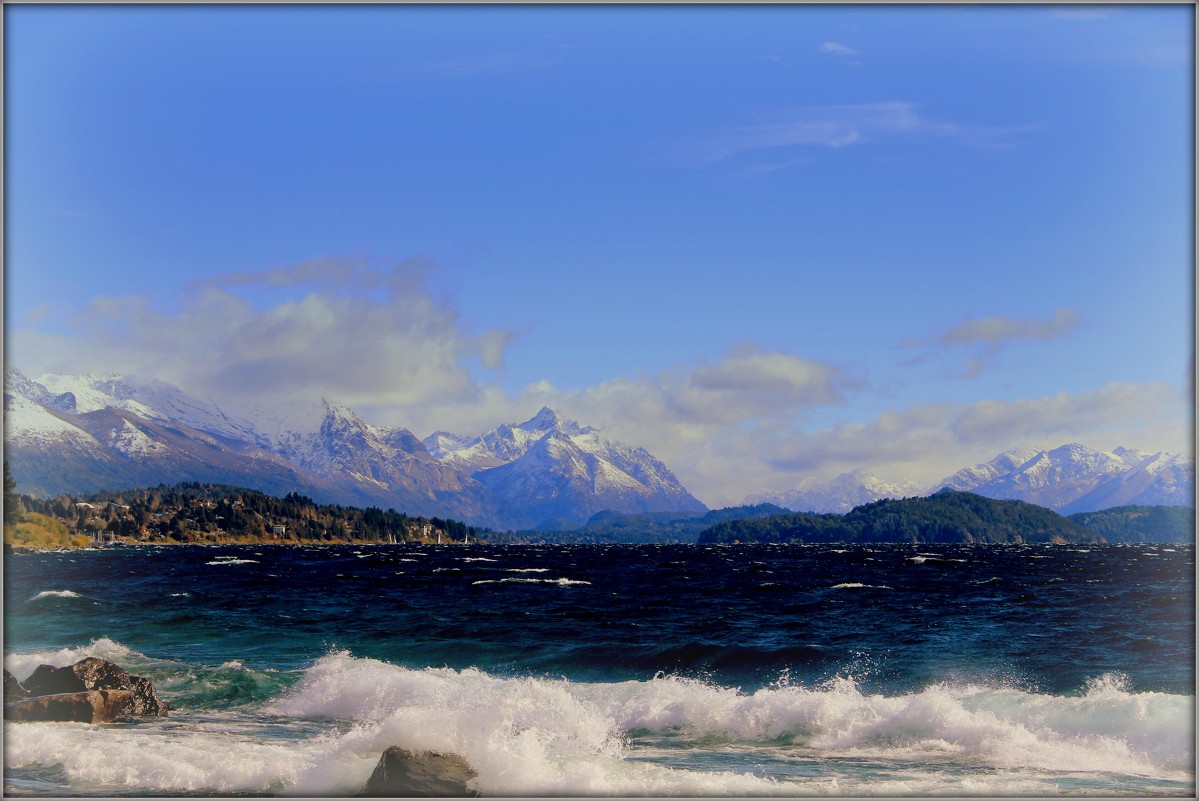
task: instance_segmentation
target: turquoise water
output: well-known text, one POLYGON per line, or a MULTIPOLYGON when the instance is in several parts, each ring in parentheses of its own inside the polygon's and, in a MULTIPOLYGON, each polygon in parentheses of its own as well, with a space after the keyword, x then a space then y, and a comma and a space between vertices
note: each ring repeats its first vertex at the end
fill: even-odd
POLYGON ((6 724, 5 793, 29 795, 354 795, 388 746, 455 751, 472 763, 482 795, 1192 795, 1194 791, 1194 554, 1191 546, 394 546, 133 548, 5 558, 5 665, 21 679, 42 663, 67 664, 93 654, 150 677, 173 710, 169 718, 97 727, 75 724, 6 724))

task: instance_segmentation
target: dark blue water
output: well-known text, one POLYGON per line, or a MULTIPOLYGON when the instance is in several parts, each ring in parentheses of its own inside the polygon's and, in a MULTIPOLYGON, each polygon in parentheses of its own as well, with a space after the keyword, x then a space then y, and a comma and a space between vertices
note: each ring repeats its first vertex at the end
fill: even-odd
MULTIPOLYGON (((17 555, 5 559, 5 662, 20 676, 42 660, 97 652, 151 674, 186 722, 216 714, 255 747, 280 737, 302 752, 314 730, 330 737, 369 720, 383 743, 388 727, 371 716, 384 707, 392 717, 416 714, 408 698, 434 676, 448 677, 461 697, 477 697, 498 726, 512 726, 513 709, 490 705, 518 688, 566 688, 588 710, 607 710, 583 729, 611 727, 587 754, 603 753, 615 737, 622 771, 643 760, 663 772, 662 792, 675 792, 701 774, 700 794, 759 794, 759 787, 716 782, 723 775, 784 784, 784 795, 807 791, 786 783, 827 780, 829 754, 862 756, 828 793, 913 787, 923 792, 962 792, 959 782, 982 771, 1007 792, 1108 792, 1184 793, 1193 788, 1193 728, 1194 669, 1194 549, 1189 546, 385 546, 298 548, 283 546, 176 547, 17 555), (1045 722, 1045 703, 1064 723, 1038 735, 1057 756, 1033 772, 1013 761, 1020 732, 1045 722), (1086 769, 1124 759, 1121 778, 1097 781, 1086 769), (251 721, 286 719, 272 735, 246 733, 251 721), (999 726, 1011 747, 987 745, 989 725, 999 726), (396 688, 379 699, 357 686, 360 681, 396 688), (1160 706, 1141 731, 1134 712, 1160 706), (951 716, 966 715, 972 734, 961 734, 951 716), (880 768, 899 759, 901 780, 880 768), (880 716, 891 721, 875 732, 866 725, 880 716), (1094 754, 1096 736, 1114 741, 1094 754), (1101 697, 1118 707, 1099 712, 1101 697)), ((44 752, 6 748, 8 790, 23 793, 181 791, 180 778, 145 781, 145 765, 119 779, 82 764, 49 781, 32 775, 26 761, 44 752)), ((192 790, 280 792, 299 786, 335 793, 354 788, 284 775, 256 784, 238 774, 225 785, 203 778, 192 790)), ((572 779, 531 767, 522 782, 491 788, 567 794, 579 789, 572 779)), ((656 794, 652 783, 622 775, 600 786, 656 794)), ((583 721, 591 712, 562 712, 564 721, 583 721)))

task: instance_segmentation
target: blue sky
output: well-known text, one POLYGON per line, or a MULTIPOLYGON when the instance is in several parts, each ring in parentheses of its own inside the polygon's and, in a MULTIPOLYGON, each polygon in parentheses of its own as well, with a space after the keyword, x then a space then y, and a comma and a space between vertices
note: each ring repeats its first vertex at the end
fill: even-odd
POLYGON ((150 372, 198 394, 245 408, 320 396, 347 402, 373 423, 473 433, 531 416, 543 403, 658 455, 708 504, 738 502, 746 493, 863 466, 891 479, 930 481, 1011 447, 1081 443, 1191 452, 1192 333, 1193 13, 1191 6, 369 7, 6 6, 6 360, 27 372, 150 372))

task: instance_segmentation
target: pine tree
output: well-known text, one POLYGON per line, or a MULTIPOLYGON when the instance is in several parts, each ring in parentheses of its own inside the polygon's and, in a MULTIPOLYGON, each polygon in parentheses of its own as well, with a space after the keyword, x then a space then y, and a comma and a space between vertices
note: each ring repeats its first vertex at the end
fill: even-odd
POLYGON ((16 484, 10 472, 8 463, 5 459, 3 466, 4 494, 4 515, 3 519, 5 524, 13 524, 20 518, 20 501, 16 491, 16 484))

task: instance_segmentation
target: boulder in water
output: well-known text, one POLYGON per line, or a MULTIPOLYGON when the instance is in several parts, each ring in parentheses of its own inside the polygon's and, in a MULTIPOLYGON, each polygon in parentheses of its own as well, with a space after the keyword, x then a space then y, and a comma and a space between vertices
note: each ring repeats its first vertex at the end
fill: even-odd
POLYGON ((3 674, 3 694, 5 702, 19 700, 29 696, 28 690, 8 671, 4 669, 3 674))
POLYGON ((131 675, 118 665, 96 657, 89 657, 67 667, 39 666, 23 684, 6 673, 5 684, 6 702, 27 697, 31 701, 41 698, 56 699, 28 705, 20 711, 11 703, 5 708, 8 720, 63 720, 89 722, 106 722, 112 719, 109 715, 142 716, 165 716, 169 708, 158 696, 149 679, 131 675), (123 700, 99 703, 97 693, 116 693, 113 698, 123 700), (90 718, 86 708, 89 704, 95 707, 90 718), (10 693, 10 677, 15 686, 10 693), (24 695, 17 693, 16 688, 24 691, 24 695))
POLYGON ((130 689, 130 674, 118 665, 96 657, 89 657, 78 662, 71 666, 72 671, 88 690, 119 689, 130 689))
POLYGON ((139 716, 166 716, 169 708, 158 696, 152 684, 148 678, 137 676, 130 676, 130 689, 132 696, 130 713, 139 716))
POLYGON ((66 722, 104 723, 113 721, 126 712, 132 702, 132 694, 129 690, 111 689, 44 695, 25 699, 5 706, 5 719, 11 721, 66 722))
POLYGON ((82 692, 88 689, 83 682, 70 667, 57 667, 47 664, 42 664, 22 683, 30 696, 40 696, 82 692))
POLYGON ((461 756, 430 751, 416 752, 392 746, 383 753, 361 796, 372 797, 477 797, 479 792, 468 789, 468 783, 478 774, 461 756))

